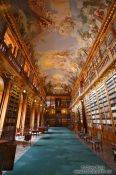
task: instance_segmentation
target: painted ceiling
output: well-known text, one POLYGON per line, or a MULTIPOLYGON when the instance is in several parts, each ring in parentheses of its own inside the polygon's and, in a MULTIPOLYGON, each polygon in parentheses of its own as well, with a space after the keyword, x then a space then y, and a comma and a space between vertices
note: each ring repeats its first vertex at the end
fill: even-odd
POLYGON ((34 64, 39 75, 41 76, 47 92, 57 94, 70 93, 75 81, 79 74, 87 58, 90 49, 102 24, 103 20, 107 13, 109 7, 112 1, 110 0, 17 0, 10 0, 11 5, 11 9, 15 17, 21 32, 24 38, 31 53, 33 64, 34 64))

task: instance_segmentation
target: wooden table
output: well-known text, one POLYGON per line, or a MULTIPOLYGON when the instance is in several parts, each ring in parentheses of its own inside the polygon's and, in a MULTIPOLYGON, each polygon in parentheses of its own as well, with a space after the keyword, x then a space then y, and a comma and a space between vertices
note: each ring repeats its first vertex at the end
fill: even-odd
POLYGON ((38 135, 39 134, 39 130, 32 130, 32 136, 34 134, 38 135))
POLYGON ((40 127, 39 126, 38 131, 44 133, 44 132, 49 130, 48 129, 47 127, 40 127))

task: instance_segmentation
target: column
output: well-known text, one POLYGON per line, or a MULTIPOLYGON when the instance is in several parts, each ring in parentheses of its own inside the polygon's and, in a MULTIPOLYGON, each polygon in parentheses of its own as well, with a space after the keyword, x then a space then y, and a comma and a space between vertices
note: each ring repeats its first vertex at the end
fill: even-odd
POLYGON ((3 94, 2 103, 1 101, 0 115, 0 131, 2 131, 5 118, 6 111, 7 109, 8 101, 10 93, 11 85, 11 79, 10 78, 6 78, 5 81, 5 88, 3 94))

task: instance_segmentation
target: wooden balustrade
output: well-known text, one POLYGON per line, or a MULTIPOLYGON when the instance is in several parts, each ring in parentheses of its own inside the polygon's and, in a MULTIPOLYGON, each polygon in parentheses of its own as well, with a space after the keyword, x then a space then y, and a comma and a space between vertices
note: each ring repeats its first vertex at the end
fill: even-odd
MULTIPOLYGON (((20 64, 20 61, 19 63, 18 59, 20 60, 18 57, 18 55, 15 57, 4 41, 1 39, 0 40, 0 50, 4 55, 5 57, 11 65, 12 66, 17 70, 15 71, 19 71, 17 72, 21 74, 19 75, 22 75, 26 81, 37 94, 40 95, 39 90, 39 88, 37 86, 37 81, 36 84, 33 84, 32 84, 34 76, 30 80, 31 72, 29 76, 27 74, 24 70, 24 65, 20 64)), ((24 61, 25 59, 22 54, 21 56, 21 58, 22 56, 24 61)))

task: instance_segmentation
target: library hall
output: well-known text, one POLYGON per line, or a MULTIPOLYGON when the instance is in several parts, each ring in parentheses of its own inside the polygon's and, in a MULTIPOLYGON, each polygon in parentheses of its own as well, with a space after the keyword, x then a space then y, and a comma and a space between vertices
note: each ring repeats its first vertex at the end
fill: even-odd
POLYGON ((116 1, 114 0, 0 0, 0 175, 116 175, 116 1))

